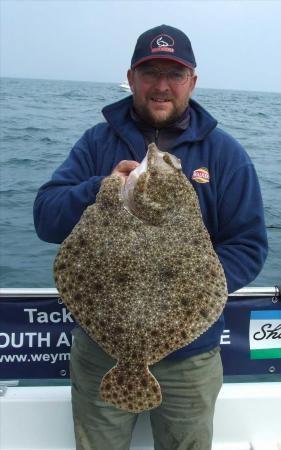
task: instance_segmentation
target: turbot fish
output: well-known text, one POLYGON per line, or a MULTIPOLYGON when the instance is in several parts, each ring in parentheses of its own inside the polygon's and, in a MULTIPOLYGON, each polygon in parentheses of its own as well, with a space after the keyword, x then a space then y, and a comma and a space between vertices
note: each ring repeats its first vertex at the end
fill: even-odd
POLYGON ((149 367, 174 351, 192 342, 208 329, 221 315, 228 296, 224 272, 203 221, 197 195, 191 183, 183 173, 180 160, 167 152, 160 152, 154 143, 148 147, 146 169, 137 176, 132 172, 125 186, 123 179, 115 174, 104 178, 95 203, 86 209, 79 222, 61 245, 54 263, 55 282, 61 297, 77 321, 91 338, 106 352, 117 361, 115 366, 103 376, 100 387, 100 395, 103 400, 119 408, 136 413, 160 406, 162 399, 160 385, 150 371, 149 367))

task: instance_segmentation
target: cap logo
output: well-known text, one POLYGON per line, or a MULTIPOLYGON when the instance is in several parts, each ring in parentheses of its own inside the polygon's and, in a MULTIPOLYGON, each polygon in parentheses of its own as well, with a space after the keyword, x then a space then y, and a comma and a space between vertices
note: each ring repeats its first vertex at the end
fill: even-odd
POLYGON ((160 51, 173 53, 174 51, 174 39, 170 36, 166 34, 162 34, 157 36, 152 40, 150 45, 152 53, 157 52, 162 52, 160 51))
POLYGON ((192 180, 193 180, 199 183, 207 183, 210 181, 210 177, 208 169, 204 167, 201 167, 201 168, 194 170, 193 174, 192 175, 192 180))
POLYGON ((166 42, 163 38, 163 36, 159 37, 161 38, 158 38, 156 42, 158 47, 165 47, 169 46, 168 42, 166 42))

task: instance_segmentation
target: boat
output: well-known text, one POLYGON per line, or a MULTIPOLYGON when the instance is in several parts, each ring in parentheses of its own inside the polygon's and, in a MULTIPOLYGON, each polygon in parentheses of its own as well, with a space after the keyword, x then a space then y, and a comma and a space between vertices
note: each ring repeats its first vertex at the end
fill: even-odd
MULTIPOLYGON (((69 372, 68 367, 71 342, 71 330, 75 324, 74 319, 63 304, 56 289, 0 289, 0 450, 75 450, 71 410, 69 372)), ((224 383, 217 401, 214 420, 214 441, 212 450, 281 450, 280 412, 281 396, 281 309, 280 288, 275 287, 245 288, 230 295, 225 311, 225 328, 221 338, 221 350, 224 369, 224 383)), ((148 413, 140 413, 133 435, 131 450, 152 450, 153 442, 148 413)))
POLYGON ((123 82, 119 84, 119 86, 122 90, 127 92, 131 92, 131 90, 128 82, 127 81, 123 81, 123 82))

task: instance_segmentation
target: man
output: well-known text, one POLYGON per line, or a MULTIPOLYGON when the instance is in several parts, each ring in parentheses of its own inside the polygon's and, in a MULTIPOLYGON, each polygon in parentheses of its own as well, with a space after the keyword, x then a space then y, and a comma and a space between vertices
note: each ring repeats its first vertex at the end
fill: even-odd
MULTIPOLYGON (((107 122, 98 124, 86 132, 76 144, 67 159, 54 173, 51 180, 41 187, 35 201, 34 211, 35 227, 40 238, 49 242, 60 243, 67 237, 87 206, 94 203, 102 179, 113 172, 124 178, 138 165, 145 155, 148 143, 155 142, 161 150, 167 150, 181 159, 183 170, 196 189, 204 221, 224 270, 230 293, 246 285, 254 279, 262 268, 267 252, 267 243, 261 196, 256 173, 252 163, 245 151, 233 138, 218 128, 216 120, 196 102, 190 98, 197 79, 194 71, 196 64, 190 41, 183 32, 170 26, 163 25, 147 31, 140 36, 137 42, 128 74, 128 79, 133 95, 102 109, 107 122)), ((173 353, 150 368, 160 383, 163 396, 162 405, 150 412, 152 428, 156 450, 211 450, 212 426, 215 402, 222 383, 222 370, 219 349, 220 336, 223 329, 222 316, 208 331, 189 345, 173 353)), ((132 432, 137 416, 110 406, 100 400, 98 390, 101 378, 116 362, 85 334, 80 327, 73 331, 75 337, 71 355, 72 401, 77 450, 124 450, 129 449, 132 432)))

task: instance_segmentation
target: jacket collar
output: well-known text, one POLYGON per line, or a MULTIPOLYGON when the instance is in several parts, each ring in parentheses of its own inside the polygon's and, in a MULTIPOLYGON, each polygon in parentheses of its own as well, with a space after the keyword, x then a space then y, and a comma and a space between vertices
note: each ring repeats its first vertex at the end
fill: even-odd
MULTIPOLYGON (((103 108, 102 113, 107 121, 119 137, 125 141, 129 147, 134 157, 137 161, 141 161, 144 157, 146 153, 145 142, 143 137, 130 115, 130 110, 133 105, 133 97, 129 96, 119 101, 109 105, 103 108)), ((174 148, 184 143, 191 143, 203 140, 217 125, 217 121, 198 103, 191 98, 189 102, 190 123, 186 130, 179 136, 174 145, 174 148)))

